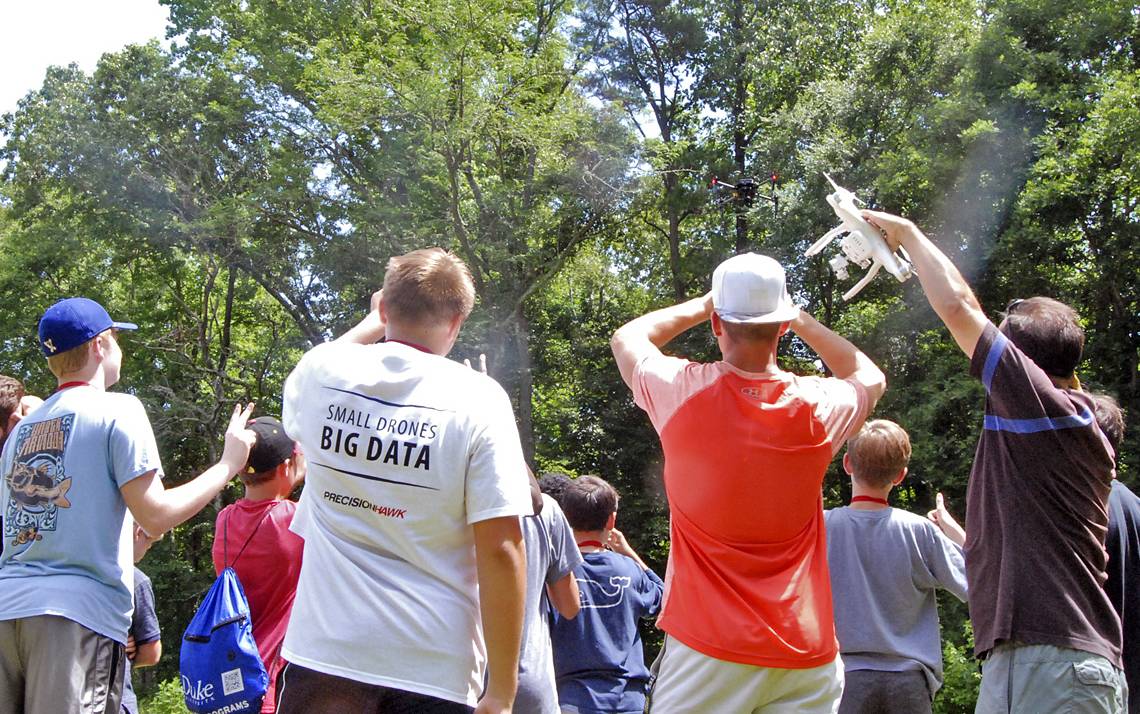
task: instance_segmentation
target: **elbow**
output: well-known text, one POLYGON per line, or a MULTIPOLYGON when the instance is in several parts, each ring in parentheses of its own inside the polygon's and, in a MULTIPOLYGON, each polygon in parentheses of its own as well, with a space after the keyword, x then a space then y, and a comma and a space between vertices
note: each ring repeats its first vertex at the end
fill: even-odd
POLYGON ((566 605, 558 610, 564 619, 575 619, 581 610, 579 602, 576 601, 566 605))

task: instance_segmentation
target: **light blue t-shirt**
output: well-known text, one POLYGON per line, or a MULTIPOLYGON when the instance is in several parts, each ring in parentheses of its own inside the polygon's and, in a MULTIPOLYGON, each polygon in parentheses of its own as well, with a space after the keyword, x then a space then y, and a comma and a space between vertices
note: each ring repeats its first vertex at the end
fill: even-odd
POLYGON ((951 541, 927 518, 895 508, 863 510, 844 507, 825 512, 829 566, 837 637, 845 670, 924 671, 932 697, 942 684, 942 662, 936 590, 943 588, 965 602, 967 586, 962 549, 951 541))
POLYGON ((125 645, 131 620, 133 584, 132 523, 119 489, 133 479, 154 470, 161 477, 161 465, 153 432, 141 402, 131 395, 105 392, 85 385, 58 391, 20 423, 6 442, 0 462, 0 502, 3 508, 3 552, 0 556, 0 621, 47 614, 61 616, 125 645))

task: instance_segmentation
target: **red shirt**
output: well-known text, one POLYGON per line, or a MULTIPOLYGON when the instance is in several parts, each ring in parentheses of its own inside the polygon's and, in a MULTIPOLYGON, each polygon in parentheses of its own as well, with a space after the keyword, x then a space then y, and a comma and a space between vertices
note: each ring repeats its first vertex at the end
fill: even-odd
POLYGON ((704 364, 659 355, 640 362, 634 372, 634 399, 649 415, 661 439, 665 458, 664 479, 671 515, 671 545, 660 628, 693 649, 718 659, 764 667, 811 668, 833 661, 838 651, 834 628, 820 486, 827 466, 837 451, 865 419, 871 403, 865 387, 853 381, 798 376, 785 372, 750 374, 723 362, 704 364))
POLYGON ((288 500, 265 500, 253 501, 242 499, 220 511, 217 519, 212 554, 215 571, 219 574, 224 567, 223 558, 228 556, 228 563, 236 572, 249 602, 254 638, 269 677, 269 684, 261 712, 268 714, 274 712, 276 678, 284 662, 279 654, 291 612, 302 562, 303 540, 289 529, 298 504, 288 500))

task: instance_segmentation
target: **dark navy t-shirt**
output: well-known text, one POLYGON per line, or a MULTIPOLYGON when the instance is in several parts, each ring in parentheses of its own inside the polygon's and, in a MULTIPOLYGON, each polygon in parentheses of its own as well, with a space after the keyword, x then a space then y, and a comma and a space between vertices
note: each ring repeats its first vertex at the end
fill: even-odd
POLYGON ((643 712, 649 672, 645 664, 643 646, 638 630, 638 619, 658 614, 661 606, 664 584, 653 571, 645 571, 632 559, 608 550, 583 554, 584 562, 573 570, 580 593, 581 610, 576 618, 567 620, 555 613, 551 631, 559 702, 565 709, 568 705, 583 714, 643 712))
POLYGON ((1140 666, 1140 579, 1140 498, 1119 481, 1114 481, 1109 500, 1109 520, 1106 544, 1109 557, 1105 590, 1121 619, 1123 632, 1123 661, 1129 689, 1133 695, 1129 697, 1129 711, 1135 714, 1140 713, 1140 666))
MULTIPOLYGON (((134 608, 129 634, 134 637, 136 646, 148 644, 159 640, 161 635, 158 619, 155 610, 155 600, 152 585, 149 577, 136 567, 134 571, 134 608)), ((131 678, 132 667, 129 662, 125 668, 125 679, 122 700, 122 711, 128 714, 138 714, 137 699, 133 690, 131 678)))
POLYGON ((984 421, 967 491, 966 558, 970 613, 975 631, 975 650, 980 656, 1002 642, 1054 645, 1102 655, 1119 668, 1121 664, 1121 624, 1103 589, 1106 565, 1107 501, 1114 474, 1114 461, 1109 444, 1095 423, 1093 399, 1085 392, 1055 387, 1048 376, 991 323, 978 341, 971 363, 971 374, 981 380, 987 392, 984 421))

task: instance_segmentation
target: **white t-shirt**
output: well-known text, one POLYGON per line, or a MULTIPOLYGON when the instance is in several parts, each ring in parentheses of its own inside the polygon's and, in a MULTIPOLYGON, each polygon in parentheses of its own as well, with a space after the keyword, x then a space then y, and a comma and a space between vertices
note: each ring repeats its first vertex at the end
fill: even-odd
POLYGON ((132 396, 79 385, 56 393, 21 422, 5 444, 0 469, 0 502, 3 506, 3 553, 0 559, 0 621, 49 614, 63 617, 125 645, 131 621, 134 581, 132 527, 120 489, 126 483, 153 470, 161 477, 162 469, 153 432, 141 401, 132 396))
POLYGON ((485 660, 471 523, 532 512, 524 459, 511 406, 504 390, 493 379, 450 360, 396 342, 373 345, 327 343, 308 351, 286 381, 282 418, 287 433, 302 445, 308 464, 307 483, 291 528, 306 541, 298 589, 282 654, 289 662, 332 675, 474 705, 482 689, 485 660))

